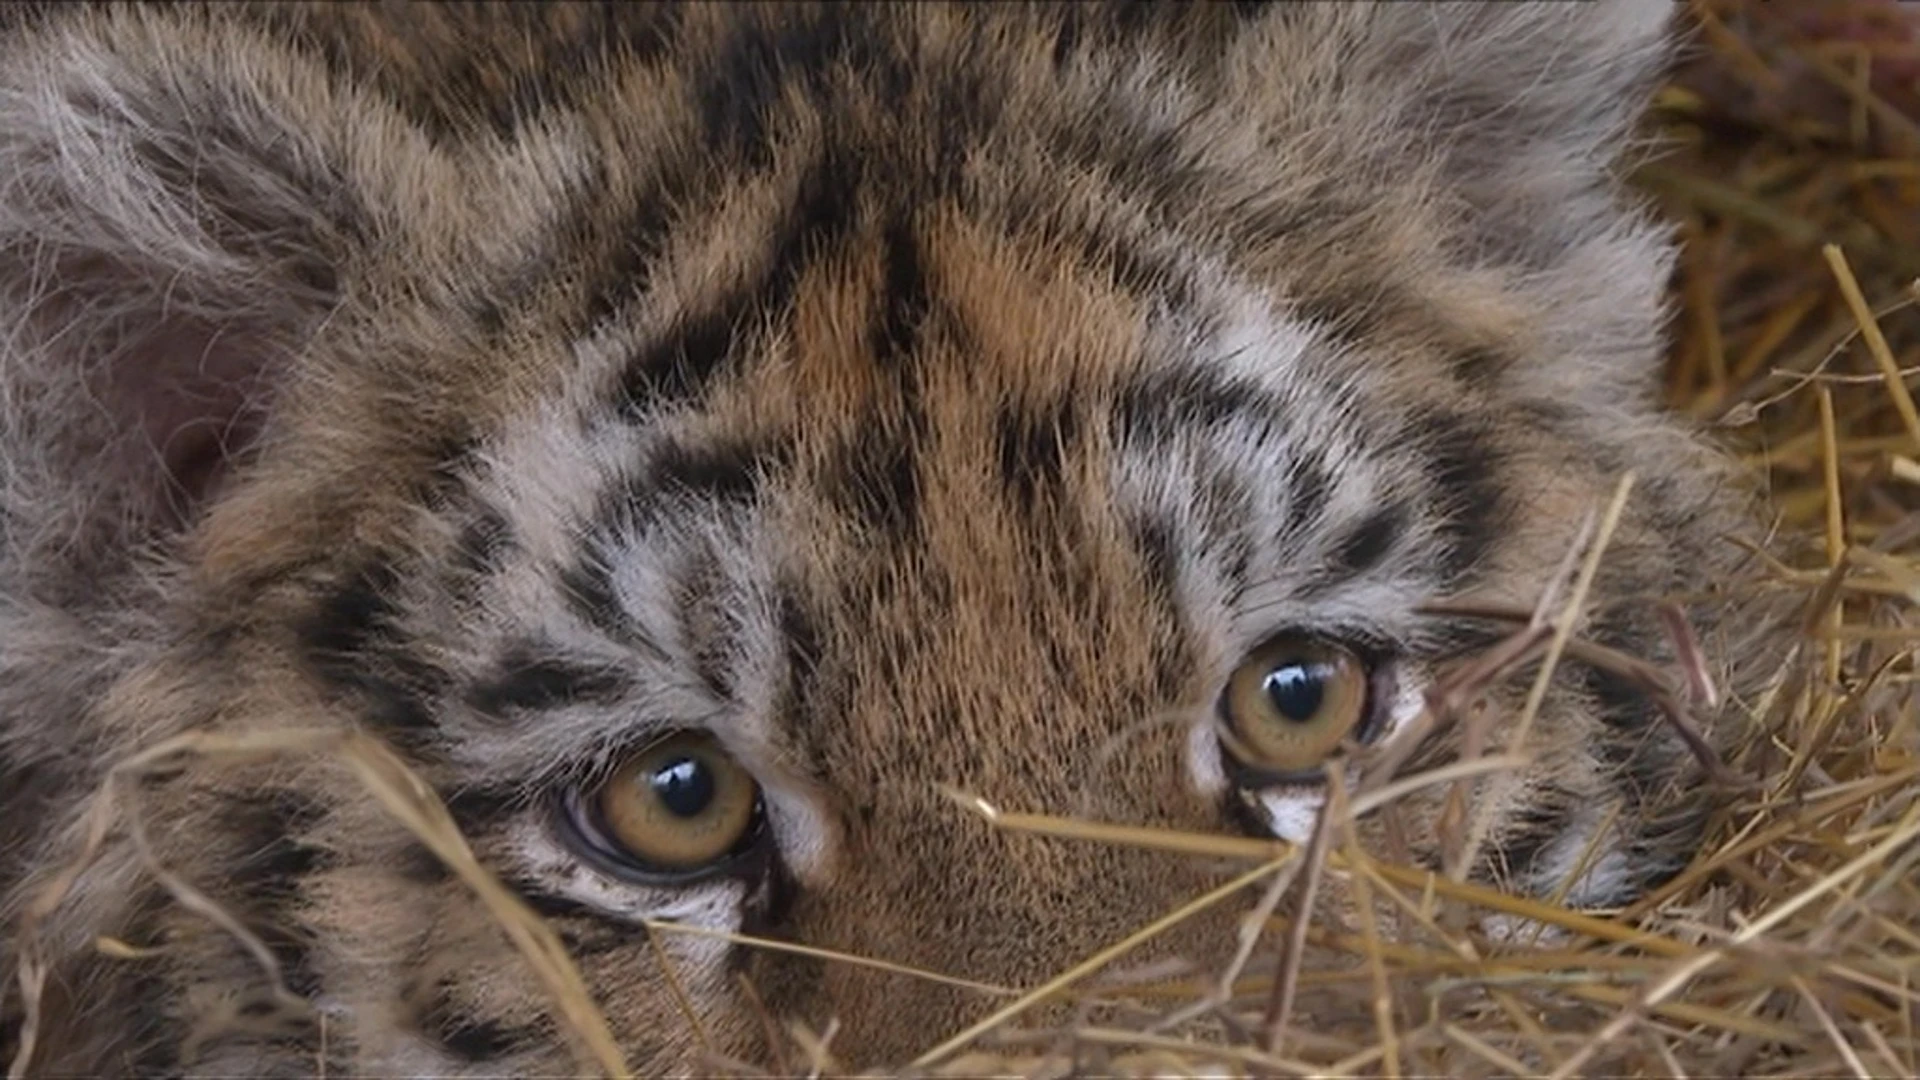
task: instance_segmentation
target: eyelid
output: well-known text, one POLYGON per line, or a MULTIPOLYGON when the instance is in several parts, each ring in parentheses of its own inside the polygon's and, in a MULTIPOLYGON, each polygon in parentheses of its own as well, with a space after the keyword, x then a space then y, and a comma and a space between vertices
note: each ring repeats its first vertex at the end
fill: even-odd
POLYGON ((664 739, 683 732, 708 736, 753 773, 752 759, 737 750, 724 725, 710 723, 713 717, 705 716, 678 720, 628 716, 625 721, 632 726, 615 737, 605 739, 588 748, 585 752, 558 763, 539 782, 549 790, 570 787, 589 788, 604 784, 631 758, 664 739))

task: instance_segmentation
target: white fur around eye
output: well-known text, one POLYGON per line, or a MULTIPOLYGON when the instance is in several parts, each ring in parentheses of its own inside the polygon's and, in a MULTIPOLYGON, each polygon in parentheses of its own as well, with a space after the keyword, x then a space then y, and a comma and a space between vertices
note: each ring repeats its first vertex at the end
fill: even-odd
POLYGON ((1309 842, 1326 795, 1318 788, 1300 788, 1281 792, 1262 793, 1258 800, 1265 813, 1267 828, 1277 838, 1291 843, 1304 845, 1309 842))
POLYGON ((803 885, 817 884, 827 879, 832 871, 834 858, 838 848, 830 810, 816 794, 801 789, 799 785, 767 780, 763 775, 761 783, 765 810, 778 856, 793 879, 803 885))

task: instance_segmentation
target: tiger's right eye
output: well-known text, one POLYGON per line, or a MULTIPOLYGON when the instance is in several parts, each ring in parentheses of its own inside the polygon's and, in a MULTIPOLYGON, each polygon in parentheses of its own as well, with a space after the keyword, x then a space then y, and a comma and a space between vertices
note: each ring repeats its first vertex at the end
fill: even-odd
POLYGON ((1220 705, 1226 728, 1227 749, 1241 764, 1265 773, 1285 775, 1315 770, 1362 728, 1370 709, 1369 670, 1359 656, 1344 647, 1294 635, 1282 635, 1255 649, 1232 673, 1220 705))
POLYGON ((693 881, 725 868, 757 842, 763 814, 760 789, 752 775, 709 735, 684 731, 660 739, 627 758, 592 794, 577 793, 568 800, 569 822, 591 855, 625 872, 650 880, 693 881))

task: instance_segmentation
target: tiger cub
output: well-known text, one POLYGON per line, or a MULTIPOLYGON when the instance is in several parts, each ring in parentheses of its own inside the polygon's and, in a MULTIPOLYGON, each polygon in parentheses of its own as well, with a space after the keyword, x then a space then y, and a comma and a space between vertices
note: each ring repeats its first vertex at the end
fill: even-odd
MULTIPOLYGON (((1449 784, 1418 786, 1355 826, 1380 851, 1586 906, 1632 898, 1690 858, 1709 785, 1643 683, 1576 650, 1529 710, 1526 675, 1498 681, 1474 722, 1430 723, 1422 705, 1549 594, 1559 595, 1622 476, 1634 479, 1588 595, 1580 639, 1662 666, 1676 660, 1656 604, 1679 592, 1710 654, 1730 657, 1756 622, 1698 596, 1734 570, 1748 511, 1726 466, 1655 403, 1670 237, 1618 185, 1619 159, 1668 50, 1668 2, 1598 4, 822 5, 41 5, 0 15, 0 891, 7 1053, 28 1029, 16 961, 42 956, 29 1068, 52 1075, 534 1075, 579 1067, 547 992, 471 890, 327 754, 228 761, 122 787, 132 809, 26 945, 12 929, 82 848, 93 796, 114 763, 175 734, 357 731, 381 739, 436 791, 483 865, 559 932, 631 1069, 650 1076, 777 1060, 768 1035, 804 1023, 850 1068, 900 1063, 994 1007, 978 989, 739 941, 766 938, 1006 988, 1029 987, 1223 881, 1234 869, 1182 855, 995 829, 950 798, 1134 826, 1306 841, 1329 794, 1402 734, 1401 777, 1524 738, 1525 767, 1479 778, 1464 820, 1442 821, 1449 784), (199 891, 260 947, 180 901, 154 867, 199 891), (144 951, 102 957, 100 936, 144 951)), ((1192 918, 1134 955, 1220 964, 1241 906, 1192 918)), ((1754 675, 1731 670, 1729 699, 1752 695, 1754 675)))

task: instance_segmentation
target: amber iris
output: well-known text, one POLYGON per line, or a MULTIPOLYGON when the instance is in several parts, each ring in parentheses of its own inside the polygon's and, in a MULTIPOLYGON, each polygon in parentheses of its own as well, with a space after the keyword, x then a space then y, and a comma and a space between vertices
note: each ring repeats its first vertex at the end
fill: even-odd
POLYGON ((1231 675, 1221 708, 1228 731, 1228 750, 1246 766, 1279 774, 1315 769, 1359 729, 1368 709, 1368 672, 1365 663, 1351 651, 1339 646, 1302 637, 1287 636, 1273 639, 1252 652, 1231 675))
POLYGON ((739 847, 756 823, 760 792, 751 775, 710 737, 699 733, 678 733, 654 742, 624 762, 609 779, 598 796, 599 818, 606 837, 638 863, 666 870, 691 870, 727 857, 739 847))

